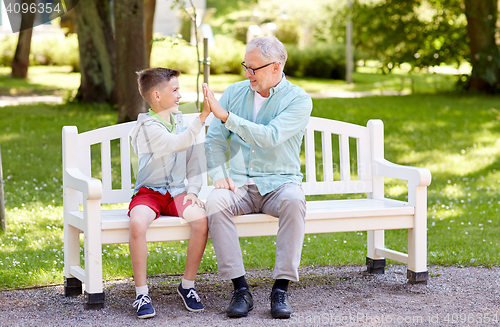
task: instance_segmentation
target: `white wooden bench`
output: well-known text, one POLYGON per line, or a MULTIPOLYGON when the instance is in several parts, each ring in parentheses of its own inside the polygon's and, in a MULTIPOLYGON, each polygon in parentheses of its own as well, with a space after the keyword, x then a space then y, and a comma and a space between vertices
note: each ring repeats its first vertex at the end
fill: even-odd
MULTIPOLYGON (((355 199, 307 201, 306 233, 324 233, 354 231, 367 231, 367 269, 369 273, 384 273, 385 257, 408 265, 407 275, 409 283, 426 283, 428 278, 427 264, 427 187, 432 182, 429 169, 404 166, 391 163, 384 159, 384 145, 383 124, 381 120, 370 120, 366 127, 343 122, 312 117, 305 132, 305 181, 302 185, 306 195, 325 195, 359 193, 364 194, 365 198, 355 199), (384 248, 384 230, 408 229, 408 254, 384 248), (406 180, 408 184, 408 202, 384 198, 384 177, 406 180), (315 161, 315 131, 321 132, 322 160, 315 161), (352 159, 349 154, 356 152, 356 172, 351 172, 352 159), (349 151, 350 140, 355 139, 356 150, 349 151), (338 151, 332 153, 332 147, 338 138, 338 151), (323 180, 317 180, 317 170, 323 173, 323 180)), ((136 122, 132 122, 102 128, 79 134, 76 126, 64 126, 63 131, 64 245, 65 263, 65 296, 82 294, 82 282, 85 283, 85 308, 100 308, 104 306, 104 297, 102 277, 102 244, 128 243, 129 234, 127 210, 102 210, 100 204, 129 202, 132 194, 131 154, 128 133, 136 122), (120 188, 112 189, 111 140, 119 139, 121 177, 120 188), (91 146, 95 144, 100 144, 101 152, 102 180, 91 177, 91 146), (80 236, 83 232, 84 269, 80 264, 80 236)), ((181 218, 160 217, 148 228, 147 237, 148 242, 189 240, 190 228, 181 218)), ((235 217, 239 237, 276 235, 279 220, 262 213, 235 217)), ((205 199, 213 187, 205 183, 199 197, 205 199)), ((198 137, 197 142, 204 142, 203 130, 198 137)), ((198 114, 189 114, 185 117, 192 120, 198 114)), ((204 180, 209 181, 205 171, 204 180)), ((208 125, 212 115, 206 120, 208 125)))

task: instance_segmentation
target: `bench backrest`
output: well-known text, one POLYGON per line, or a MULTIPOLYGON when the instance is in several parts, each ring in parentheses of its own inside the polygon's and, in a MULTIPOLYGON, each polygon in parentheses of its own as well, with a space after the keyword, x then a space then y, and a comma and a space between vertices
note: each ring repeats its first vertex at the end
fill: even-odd
MULTIPOLYGON (((311 117, 306 129, 303 145, 304 149, 301 160, 304 166, 305 176, 302 187, 307 195, 359 193, 371 194, 373 188, 372 181, 372 134, 370 128, 343 122, 315 117, 311 117)), ((100 172, 92 172, 92 145, 100 144, 100 158, 101 166, 100 177, 103 189, 101 203, 125 203, 130 201, 133 188, 132 177, 135 173, 132 168, 135 155, 131 149, 128 134, 136 122, 130 122, 101 128, 79 134, 76 126, 64 126, 63 131, 63 169, 78 168, 87 176, 98 176, 100 172), (112 161, 119 160, 120 174, 116 177, 121 181, 113 189, 113 175, 118 175, 113 169, 112 161), (111 147, 119 146, 119 158, 113 158, 112 154, 118 152, 111 147)), ((204 199, 213 188, 205 170, 203 174, 205 184, 199 197, 204 199)), ((204 143, 205 129, 198 135, 196 143, 204 143)), ((190 121, 198 116, 198 114, 187 114, 183 116, 190 121)), ((208 126, 213 117, 211 114, 204 125, 208 126)), ((200 165, 206 165, 206 157, 200 159, 200 165)), ((377 140, 383 152, 383 135, 381 140, 377 140)))

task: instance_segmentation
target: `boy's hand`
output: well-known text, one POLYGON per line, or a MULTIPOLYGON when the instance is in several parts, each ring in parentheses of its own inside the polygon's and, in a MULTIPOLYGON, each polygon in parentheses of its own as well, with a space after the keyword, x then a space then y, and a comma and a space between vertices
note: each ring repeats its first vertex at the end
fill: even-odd
POLYGON ((184 197, 183 204, 184 205, 189 201, 191 201, 191 206, 193 206, 194 207, 196 205, 201 208, 204 208, 204 202, 198 199, 198 198, 195 194, 191 193, 189 193, 184 197))
POLYGON ((199 118, 203 123, 211 112, 211 109, 210 104, 207 98, 207 92, 208 87, 206 83, 203 83, 202 87, 204 96, 203 108, 199 118))
POLYGON ((204 82, 203 87, 205 97, 205 101, 209 103, 210 107, 210 109, 214 115, 216 117, 220 119, 225 123, 229 115, 229 112, 224 109, 217 101, 213 92, 209 90, 208 85, 204 82))

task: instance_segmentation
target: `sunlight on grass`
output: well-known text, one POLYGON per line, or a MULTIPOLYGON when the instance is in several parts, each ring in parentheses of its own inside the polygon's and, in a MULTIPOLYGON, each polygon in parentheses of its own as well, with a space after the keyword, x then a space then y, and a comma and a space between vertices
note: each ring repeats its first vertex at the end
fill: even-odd
MULTIPOLYGON (((499 228, 500 188, 500 121, 492 108, 498 108, 499 96, 467 96, 443 93, 404 96, 345 99, 336 98, 314 99, 313 116, 344 121, 365 126, 369 119, 382 119, 384 123, 385 145, 385 158, 396 163, 429 168, 433 177, 428 193, 428 264, 451 265, 500 266, 499 228)), ((7 221, 7 232, 0 236, 0 289, 63 282, 63 250, 61 132, 63 126, 76 125, 80 132, 115 124, 117 112, 110 106, 75 104, 51 105, 40 104, 0 108, 0 132, 7 221)), ((366 254, 366 232, 306 235, 301 265, 364 265, 366 254)), ((187 242, 149 243, 149 261, 148 274, 180 274, 184 271, 187 242)), ((273 268, 276 237, 240 238, 246 268, 251 269, 273 268)), ((103 249, 104 278, 108 279, 132 276, 128 245, 105 245, 103 249)), ((386 231, 386 246, 397 251, 407 251, 407 231, 386 231)), ((385 195, 405 202, 407 195, 406 182, 386 178, 385 195)), ((217 262, 211 241, 208 242, 199 272, 217 272, 217 262)), ((312 88, 333 90, 338 85, 331 83, 304 79, 312 88)), ((214 84, 218 83, 221 87, 243 77, 230 75, 212 79, 214 84)), ((316 161, 321 163, 322 157, 318 146, 322 142, 318 135, 316 147, 316 161)), ((368 84, 375 82, 376 76, 360 76, 368 84)), ((28 83, 21 87, 47 89, 47 87, 28 83)), ((102 208, 127 208, 127 203, 102 208)), ((322 180, 322 168, 317 168, 317 179, 322 180)), ((1 76, 5 70, 0 69, 0 89, 5 79, 1 76)), ((332 147, 338 148, 338 140, 332 137, 332 147)), ((354 153, 357 149, 350 139, 350 150, 354 153)), ((356 162, 351 158, 352 171, 355 172, 356 162)), ((380 82, 392 76, 379 76, 380 82)), ((91 165, 99 167, 99 161, 93 161, 91 165)), ((323 199, 336 198, 327 194, 323 199)), ((113 145, 112 156, 117 156, 113 145)), ((364 195, 355 194, 347 196, 359 197, 364 195)), ((118 175, 118 169, 112 173, 118 175)))

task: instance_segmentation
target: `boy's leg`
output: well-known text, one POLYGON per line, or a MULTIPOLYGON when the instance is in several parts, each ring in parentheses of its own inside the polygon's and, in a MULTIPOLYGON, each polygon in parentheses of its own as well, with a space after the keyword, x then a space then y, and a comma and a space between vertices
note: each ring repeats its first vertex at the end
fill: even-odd
POLYGON ((208 234, 208 220, 204 208, 201 208, 195 205, 196 206, 189 206, 182 212, 182 217, 188 221, 191 227, 191 235, 188 244, 187 251, 186 266, 184 274, 184 279, 192 281, 195 280, 198 269, 206 246, 208 234))
POLYGON ((145 205, 136 205, 130 212, 129 247, 135 284, 138 287, 147 285, 147 259, 148 253, 146 237, 146 232, 151 223, 154 221, 157 215, 152 209, 145 205))

